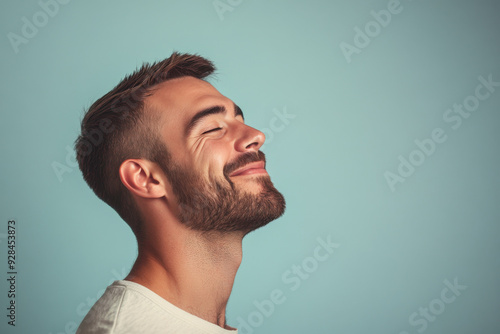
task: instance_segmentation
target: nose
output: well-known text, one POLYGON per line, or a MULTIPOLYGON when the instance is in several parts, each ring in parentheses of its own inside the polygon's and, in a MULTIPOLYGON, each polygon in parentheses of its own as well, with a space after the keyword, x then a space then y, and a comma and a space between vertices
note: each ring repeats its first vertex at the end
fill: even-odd
POLYGON ((235 142, 235 149, 239 152, 258 151, 265 141, 265 137, 264 133, 254 128, 242 123, 238 131, 235 142))

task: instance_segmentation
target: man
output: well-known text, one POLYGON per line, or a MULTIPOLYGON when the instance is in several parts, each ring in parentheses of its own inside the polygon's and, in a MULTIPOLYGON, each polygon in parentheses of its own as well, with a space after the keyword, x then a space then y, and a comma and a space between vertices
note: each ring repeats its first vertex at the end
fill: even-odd
POLYGON ((238 333, 226 324, 225 309, 242 256, 242 239, 248 233, 281 216, 285 209, 285 199, 274 187, 265 169, 265 156, 259 149, 266 139, 263 133, 245 124, 241 109, 204 80, 216 70, 210 61, 196 55, 174 53, 162 62, 144 65, 92 105, 82 120, 82 132, 75 144, 79 165, 85 179, 96 195, 111 206, 130 226, 138 241, 138 257, 129 275, 123 280, 115 281, 95 304, 81 323, 77 333, 238 333))

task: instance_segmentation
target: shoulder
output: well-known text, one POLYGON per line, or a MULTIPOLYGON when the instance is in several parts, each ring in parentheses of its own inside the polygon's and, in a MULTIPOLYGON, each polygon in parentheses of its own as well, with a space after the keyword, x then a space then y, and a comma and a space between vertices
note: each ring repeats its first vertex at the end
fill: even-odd
POLYGON ((119 314, 121 310, 126 291, 126 287, 119 284, 119 281, 115 281, 114 283, 107 287, 104 293, 91 308, 82 321, 76 333, 79 334, 88 334, 92 333, 99 334, 109 334, 113 333, 114 327, 119 314))

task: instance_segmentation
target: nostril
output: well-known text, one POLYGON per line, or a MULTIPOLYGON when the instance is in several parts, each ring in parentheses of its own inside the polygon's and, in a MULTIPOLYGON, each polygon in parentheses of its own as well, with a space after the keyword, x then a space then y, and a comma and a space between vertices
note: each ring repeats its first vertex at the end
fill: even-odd
POLYGON ((259 144, 256 142, 254 142, 246 146, 247 149, 252 148, 250 147, 254 146, 258 148, 259 144))

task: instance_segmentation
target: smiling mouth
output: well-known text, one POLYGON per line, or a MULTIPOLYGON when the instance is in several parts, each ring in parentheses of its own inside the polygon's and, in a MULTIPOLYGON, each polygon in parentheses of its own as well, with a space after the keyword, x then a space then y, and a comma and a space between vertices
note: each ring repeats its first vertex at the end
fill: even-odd
POLYGON ((251 163, 237 170, 230 175, 230 177, 247 175, 260 174, 264 173, 267 174, 267 172, 265 169, 265 165, 264 161, 258 161, 260 162, 251 163))

